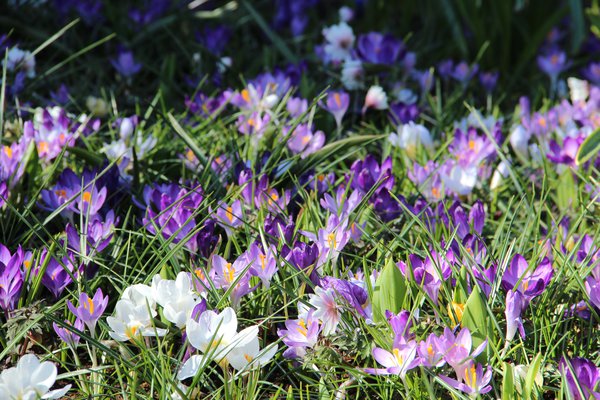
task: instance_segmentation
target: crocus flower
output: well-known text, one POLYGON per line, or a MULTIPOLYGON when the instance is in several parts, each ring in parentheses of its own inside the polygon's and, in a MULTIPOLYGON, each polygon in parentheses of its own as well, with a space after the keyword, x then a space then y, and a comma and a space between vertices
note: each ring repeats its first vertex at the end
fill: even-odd
POLYGON ((215 219, 217 223, 225 229, 227 235, 231 238, 232 232, 232 228, 235 229, 239 227, 243 224, 243 213, 240 200, 235 200, 230 206, 225 203, 220 203, 217 207, 215 214, 215 219))
POLYGON ((430 132, 424 125, 416 124, 411 121, 407 124, 399 125, 397 133, 392 133, 388 138, 391 144, 404 149, 409 157, 415 159, 417 150, 421 145, 422 146, 430 151, 433 147, 433 143, 430 132))
MULTIPOLYGON (((50 290, 56 299, 58 299, 66 287, 73 282, 73 277, 77 276, 79 272, 74 265, 73 254, 68 255, 63 257, 61 261, 57 261, 55 257, 50 256, 51 258, 47 265, 46 269, 41 281, 44 286, 50 290)), ((45 259, 48 255, 45 248, 41 256, 39 265, 43 264, 45 259)))
POLYGON ((355 90, 363 87, 363 84, 365 72, 360 60, 356 60, 346 59, 343 64, 341 75, 341 81, 345 88, 349 90, 355 90))
POLYGON ((582 71, 582 73, 584 77, 595 85, 600 85, 600 62, 591 62, 590 64, 585 67, 582 71))
POLYGON ((341 23, 324 28, 322 31, 325 41, 323 49, 326 56, 326 62, 331 62, 338 63, 344 60, 350 56, 350 51, 354 45, 355 37, 352 29, 346 22, 341 22, 341 23))
POLYGON ((558 48, 554 48, 545 54, 538 55, 537 59, 537 63, 540 70, 550 77, 553 82, 555 82, 561 72, 568 68, 569 64, 566 54, 558 48))
POLYGON ((185 325, 186 321, 190 318, 194 309, 201 301, 193 290, 192 282, 189 273, 183 271, 178 273, 176 280, 160 279, 156 278, 155 292, 154 296, 157 303, 163 307, 163 314, 166 319, 181 329, 185 325))
POLYGON ((372 354, 376 361, 380 364, 384 366, 384 368, 369 368, 365 369, 365 372, 376 375, 398 375, 403 379, 409 370, 416 367, 419 363, 419 361, 416 357, 416 342, 412 341, 406 342, 403 338, 392 350, 391 352, 381 348, 374 348, 372 354))
POLYGON ((49 391, 56 381, 57 373, 57 369, 55 365, 48 361, 40 362, 36 355, 32 354, 25 354, 19 360, 15 367, 4 369, 0 375, 0 398, 5 399, 58 399, 63 397, 72 385, 68 385, 61 389, 49 391))
POLYGON ((553 270, 551 262, 548 258, 544 258, 536 268, 530 268, 524 257, 517 253, 511 261, 510 265, 505 272, 502 278, 502 285, 505 290, 515 290, 520 292, 523 296, 524 307, 526 308, 531 299, 541 294, 545 289, 553 275, 553 270))
POLYGON ((115 221, 114 211, 110 210, 107 214, 103 222, 101 217, 97 214, 90 218, 87 225, 87 234, 80 234, 76 228, 68 223, 65 229, 67 236, 67 241, 68 249, 77 254, 83 255, 91 257, 95 254, 103 251, 108 245, 112 239, 115 226, 118 222, 118 217, 115 221), (81 247, 83 243, 84 248, 81 247))
POLYGON ((392 65, 396 63, 404 51, 404 44, 399 40, 390 35, 384 35, 378 32, 370 32, 370 33, 359 35, 357 42, 357 47, 358 53, 363 61, 374 64, 392 65))
POLYGON ((598 310, 600 310, 600 280, 590 276, 585 282, 585 289, 587 294, 589 298, 590 304, 598 310))
POLYGON ((79 135, 81 129, 76 129, 75 122, 68 117, 65 110, 59 107, 51 107, 53 108, 39 109, 36 110, 33 121, 25 121, 23 129, 23 136, 28 139, 32 139, 35 143, 39 157, 46 161, 50 161, 57 157, 67 146, 74 146, 75 140, 79 135))
POLYGON ((274 274, 278 271, 277 252, 276 247, 273 245, 268 246, 265 251, 257 243, 253 243, 248 252, 248 259, 251 263, 250 272, 252 275, 260 278, 265 289, 270 288, 270 282, 274 274))
POLYGON ((214 271, 214 277, 213 281, 216 288, 220 288, 226 290, 230 290, 230 295, 232 303, 236 308, 239 304, 240 298, 254 290, 250 285, 250 275, 248 269, 250 263, 245 255, 239 257, 232 263, 228 262, 218 255, 213 255, 212 259, 212 263, 214 271))
POLYGON ((377 110, 384 110, 388 108, 388 100, 387 95, 381 86, 371 86, 366 94, 365 101, 362 111, 363 115, 370 107, 377 110))
POLYGON ((276 352, 277 347, 273 346, 264 352, 260 352, 258 340, 258 326, 251 326, 237 333, 237 317, 233 309, 228 307, 219 314, 209 310, 202 313, 198 322, 190 318, 186 324, 187 336, 188 340, 193 347, 201 351, 203 355, 194 355, 183 365, 178 375, 178 379, 182 380, 195 375, 202 364, 208 359, 212 359, 224 367, 230 364, 237 370, 246 369, 250 364, 261 366, 270 360, 276 352))
POLYGON ((119 74, 126 78, 130 78, 139 72, 142 68, 142 64, 136 62, 133 55, 133 51, 120 51, 115 58, 110 60, 112 65, 119 74))
POLYGON ((479 75, 479 80, 481 85, 487 93, 491 93, 494 89, 496 87, 499 75, 499 73, 497 72, 485 72, 481 71, 479 75))
POLYGON ((600 382, 600 369, 594 363, 587 359, 578 357, 570 359, 563 357, 559 364, 560 371, 567 383, 568 390, 573 400, 583 400, 596 399, 600 398, 600 391, 596 390, 600 382))
POLYGON ((319 319, 321 322, 324 335, 329 335, 334 333, 337 331, 337 327, 341 319, 340 308, 336 300, 336 294, 333 288, 324 289, 316 286, 314 294, 309 294, 309 304, 315 308, 314 317, 319 319))
POLYGON ((289 348, 284 353, 284 357, 289 358, 302 358, 306 353, 306 348, 312 348, 316 345, 321 328, 318 319, 314 317, 314 308, 307 311, 301 312, 297 319, 285 321, 285 329, 279 329, 277 333, 284 343, 289 348))
POLYGON ((417 350, 418 358, 421 365, 428 368, 441 367, 445 364, 444 353, 446 350, 445 346, 441 343, 441 339, 433 333, 431 333, 426 340, 418 343, 417 350))
POLYGON ((446 361, 457 372, 457 376, 461 379, 465 376, 464 369, 469 368, 469 364, 471 360, 481 354, 487 345, 487 339, 472 351, 472 337, 469 328, 462 328, 458 335, 455 336, 449 328, 445 328, 443 335, 440 338, 445 348, 444 357, 446 361))
POLYGON ((79 297, 79 306, 76 307, 68 300, 68 306, 72 313, 86 325, 93 334, 97 321, 102 315, 108 304, 109 296, 104 296, 101 289, 97 289, 92 299, 85 293, 81 293, 79 297))
MULTIPOLYGON (((307 124, 299 124, 290 135, 286 146, 291 150, 293 154, 300 154, 302 159, 322 148, 325 142, 325 135, 321 130, 313 132, 311 127, 307 124)), ((289 131, 289 127, 285 127, 282 135, 287 136, 289 131)))
POLYGON ((487 393, 493 388, 489 384, 492 377, 492 370, 491 366, 488 366, 484 373, 483 366, 480 364, 476 364, 472 361, 469 361, 467 365, 459 370, 456 371, 457 373, 458 380, 453 379, 446 376, 439 376, 443 381, 452 387, 474 396, 487 393))
POLYGON ((521 293, 517 291, 510 290, 507 294, 506 299, 506 308, 505 313, 507 325, 506 340, 511 341, 514 337, 518 328, 521 338, 525 338, 525 333, 521 316, 522 311, 524 310, 523 305, 523 299, 521 293))
POLYGON ((25 273, 22 269, 24 255, 20 247, 12 255, 6 247, 0 244, 0 308, 6 311, 14 310, 18 302, 24 281, 25 273))
POLYGON ((350 97, 348 93, 341 91, 331 91, 333 92, 328 92, 326 100, 325 105, 321 104, 324 109, 333 115, 336 122, 336 126, 340 129, 342 120, 348 109, 350 100, 350 97))
POLYGON ((471 67, 467 62, 463 61, 455 65, 453 69, 450 73, 451 77, 461 83, 461 84, 466 86, 473 77, 477 74, 479 67, 477 64, 473 64, 471 67))
POLYGON ((309 274, 309 278, 313 284, 317 285, 320 280, 316 267, 316 263, 319 257, 319 249, 316 243, 310 245, 304 242, 297 241, 288 253, 283 256, 290 262, 290 264, 300 271, 303 271, 309 274))
POLYGON ((378 184, 380 188, 392 189, 395 181, 392 172, 392 158, 390 157, 386 158, 380 166, 375 157, 369 154, 365 158, 364 160, 356 160, 351 166, 351 171, 354 175, 350 186, 354 189, 358 189, 364 193, 369 192, 374 185, 378 184))
MULTIPOLYGON (((55 323, 53 323, 53 328, 55 332, 63 342, 73 349, 76 348, 80 340, 80 336, 68 328, 62 327, 55 323)), ((64 321, 67 326, 72 326, 79 331, 83 331, 84 327, 84 323, 81 319, 77 318, 74 324, 67 320, 64 321)))
POLYGON ((166 329, 155 328, 152 324, 152 318, 156 315, 156 311, 152 309, 149 310, 147 304, 136 304, 130 300, 122 298, 117 303, 115 307, 115 312, 114 316, 107 317, 107 323, 110 329, 109 334, 113 339, 120 342, 130 341, 141 338, 140 336, 146 337, 157 336, 163 336, 167 333, 166 329))
POLYGON ((342 299, 361 316, 366 319, 370 319, 373 315, 367 314, 366 310, 369 305, 369 300, 367 290, 360 286, 345 280, 331 277, 324 277, 321 281, 321 286, 324 288, 332 288, 338 296, 342 299))
POLYGON ((2 65, 5 65, 8 71, 15 71, 21 69, 26 72, 26 76, 29 78, 35 78, 35 64, 36 64, 34 55, 29 51, 25 51, 16 46, 7 51, 6 60, 2 60, 2 65))

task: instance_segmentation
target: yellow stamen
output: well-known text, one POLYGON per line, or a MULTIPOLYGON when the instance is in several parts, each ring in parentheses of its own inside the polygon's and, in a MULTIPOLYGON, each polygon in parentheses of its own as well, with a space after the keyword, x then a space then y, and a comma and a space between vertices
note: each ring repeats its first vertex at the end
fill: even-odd
POLYGON ((136 336, 139 326, 140 325, 134 325, 136 326, 127 327, 126 331, 125 332, 126 336, 130 338, 131 339, 135 336, 136 336))
POLYGON ((197 277, 202 280, 205 280, 205 276, 202 270, 200 269, 196 269, 194 272, 197 277))
POLYGON ((339 93, 334 93, 334 100, 337 106, 337 107, 341 107, 341 97, 339 93))
POLYGON ((188 149, 186 153, 186 158, 191 162, 195 161, 196 158, 195 155, 191 149, 188 149))
POLYGON ((302 144, 306 144, 310 141, 310 137, 306 136, 302 138, 302 144))
POLYGON ((8 158, 12 158, 13 154, 12 148, 8 146, 4 146, 4 151, 8 158))
POLYGON ((470 150, 474 150, 475 148, 475 141, 473 140, 469 140, 468 145, 470 150))
POLYGON ((229 283, 233 282, 234 278, 234 270, 231 263, 227 263, 225 268, 226 270, 226 279, 229 283))
POLYGON ((84 303, 84 308, 89 310, 90 314, 93 314, 95 309, 94 303, 92 299, 88 297, 87 304, 84 303))
POLYGON ((477 376, 476 370, 474 366, 471 366, 471 368, 466 370, 465 377, 465 381, 469 387, 473 387, 476 384, 477 376))
POLYGON ((232 208, 230 205, 226 210, 226 216, 227 218, 230 222, 231 224, 233 221, 233 217, 232 208))
POLYGON ((48 152, 49 148, 49 146, 47 142, 43 141, 39 143, 38 144, 38 151, 39 153, 43 153, 48 152))
POLYGON ((66 191, 64 190, 55 190, 55 194, 60 197, 66 197, 66 191))
POLYGON ((31 260, 25 260, 23 263, 25 267, 27 270, 30 269, 32 263, 31 260))
POLYGON ((265 262, 266 256, 262 254, 259 254, 259 257, 261 261, 261 266, 262 270, 265 270, 266 264, 265 262))
POLYGON ((308 333, 308 330, 305 323, 304 319, 299 319, 298 324, 301 327, 297 328, 297 330, 300 334, 306 337, 308 333))
POLYGON ((241 92, 241 95, 243 99, 246 103, 248 103, 250 102, 250 98, 249 91, 247 89, 243 89, 241 92))
POLYGON ((433 356, 434 354, 433 349, 431 344, 429 344, 427 348, 427 351, 430 356, 433 356))
POLYGON ((403 358, 401 354, 400 355, 400 351, 398 348, 394 348, 392 351, 393 354, 397 361, 399 365, 403 365, 403 358))
POLYGON ((244 354, 244 357, 248 363, 252 362, 253 358, 253 357, 247 354, 244 354))
POLYGON ((91 192, 87 191, 82 194, 82 198, 83 202, 90 203, 92 198, 91 192))
POLYGON ((329 247, 331 248, 335 248, 337 243, 336 242, 335 233, 331 233, 327 235, 327 239, 329 247))

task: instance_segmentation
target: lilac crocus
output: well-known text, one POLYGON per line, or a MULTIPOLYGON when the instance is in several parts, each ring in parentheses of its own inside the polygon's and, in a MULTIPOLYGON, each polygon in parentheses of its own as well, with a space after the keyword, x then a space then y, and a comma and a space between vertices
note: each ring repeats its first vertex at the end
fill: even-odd
POLYGON ((373 348, 373 356, 378 363, 384 366, 384 368, 366 368, 365 372, 376 375, 398 375, 403 379, 408 371, 419 365, 419 359, 416 359, 416 350, 417 346, 415 341, 407 341, 401 339, 397 346, 393 347, 391 352, 381 348, 373 348))
POLYGON ((324 277, 321 282, 321 286, 324 288, 332 288, 338 296, 344 299, 349 306, 353 309, 362 317, 366 319, 370 319, 371 315, 367 314, 366 308, 369 306, 369 298, 366 290, 358 285, 345 280, 331 277, 324 277))
POLYGON ((584 358, 577 357, 570 359, 562 357, 559 364, 559 368, 567 384, 567 388, 572 400, 583 400, 596 399, 600 398, 600 390, 597 389, 600 383, 600 369, 592 362, 584 358))
POLYGON ((126 78, 131 78, 141 70, 143 64, 135 62, 134 56, 132 51, 122 50, 117 55, 115 58, 110 60, 112 65, 119 74, 126 78))
POLYGON ((446 348, 444 357, 446 361, 457 373, 459 379, 464 375, 463 370, 468 367, 470 360, 481 354, 487 345, 487 339, 472 351, 472 336, 468 328, 462 328, 456 337, 453 332, 448 328, 445 328, 443 335, 440 338, 443 345, 446 348))
POLYGON ((250 272, 253 276, 260 278, 264 288, 267 289, 270 287, 270 282, 274 274, 278 271, 277 250, 274 245, 269 245, 265 251, 263 251, 262 247, 255 243, 253 243, 248 252, 248 259, 251 263, 250 272))
POLYGON ((566 165, 573 168, 577 168, 576 159, 577 153, 585 138, 582 134, 576 137, 566 137, 563 141, 562 147, 555 141, 551 139, 549 146, 550 150, 547 154, 547 158, 554 163, 566 165))
POLYGON ((228 237, 232 237, 233 229, 240 227, 243 223, 243 213, 240 200, 237 200, 228 205, 225 203, 220 203, 217 207, 215 214, 215 219, 218 224, 223 227, 228 237))
POLYGON ((324 106, 322 103, 321 105, 325 110, 332 114, 336 122, 338 129, 341 127, 342 120, 347 111, 349 106, 350 98, 349 94, 343 91, 332 91, 328 92, 326 100, 324 106))
POLYGON ((510 265, 505 272, 502 278, 502 285, 505 290, 515 290, 520 292, 523 296, 523 301, 525 309, 533 298, 541 294, 545 289, 553 275, 553 270, 551 262, 548 258, 544 258, 536 268, 530 268, 524 257, 517 253, 511 261, 510 265))
POLYGON ((0 244, 0 308, 7 312, 15 309, 20 296, 21 290, 24 282, 25 274, 22 269, 23 261, 23 253, 20 247, 12 255, 6 247, 0 244))
POLYGON ((433 333, 431 333, 425 340, 418 343, 417 350, 417 355, 421 365, 428 368, 441 367, 446 364, 444 357, 446 349, 438 336, 433 333))
POLYGON ((316 345, 321 328, 318 319, 314 317, 314 309, 311 309, 299 316, 298 319, 285 321, 285 329, 278 329, 277 334, 288 347, 284 353, 284 357, 289 358, 302 358, 306 353, 306 348, 312 348, 316 345))
POLYGON ((497 72, 485 72, 481 71, 479 75, 479 80, 481 85, 487 93, 492 93, 497 84, 499 75, 499 73, 497 72))
POLYGON ((301 158, 304 158, 322 148, 325 142, 325 135, 321 130, 313 132, 311 127, 307 124, 299 124, 291 134, 289 134, 289 128, 285 127, 283 131, 284 136, 290 135, 288 141, 287 146, 292 152, 294 154, 300 154, 301 158))
POLYGON ((109 296, 104 296, 101 289, 97 289, 92 299, 85 293, 81 293, 79 297, 79 304, 76 308, 71 301, 68 301, 68 307, 73 314, 84 322, 92 334, 93 334, 97 321, 102 315, 108 304, 109 296))
POLYGON ((462 61, 456 64, 450 74, 451 77, 462 84, 465 87, 470 81, 477 73, 480 67, 476 64, 469 66, 468 62, 462 61))
POLYGON ((304 271, 308 274, 310 279, 313 284, 317 285, 321 281, 317 272, 316 263, 319 257, 319 247, 314 243, 310 245, 304 242, 296 242, 292 248, 285 256, 286 260, 293 266, 300 271, 304 271))
POLYGON ((540 70, 550 77, 551 81, 555 82, 561 72, 568 68, 569 64, 566 54, 558 48, 554 48, 547 52, 548 53, 538 55, 537 59, 537 63, 540 70))
POLYGON ((585 290, 588 295, 590 304, 598 310, 600 310, 600 279, 596 279, 592 276, 589 276, 585 282, 585 290))
POLYGON ((582 71, 582 73, 584 77, 595 85, 600 85, 600 62, 591 62, 590 64, 585 67, 582 71))
POLYGON ((110 210, 107 214, 103 221, 98 214, 91 218, 87 225, 87 233, 81 233, 72 225, 68 223, 65 229, 67 238, 68 249, 77 254, 84 255, 90 257, 95 254, 103 251, 108 245, 112 239, 115 226, 118 222, 118 217, 115 221, 114 211, 110 210), (83 243, 84 248, 81 247, 83 243))
POLYGON ((336 215, 331 215, 325 228, 319 229, 317 234, 302 231, 305 236, 312 240, 317 244, 319 251, 319 258, 317 264, 317 266, 320 270, 327 261, 331 261, 335 263, 340 253, 344 249, 350 238, 350 233, 347 227, 347 221, 339 221, 336 215))
POLYGON ((507 326, 506 337, 507 342, 511 341, 514 337, 518 329, 521 338, 525 338, 525 333, 521 316, 524 309, 523 298, 521 292, 511 290, 507 292, 505 313, 507 326))
POLYGON ((492 370, 491 366, 488 366, 484 373, 483 366, 472 361, 469 361, 467 365, 459 371, 456 371, 458 380, 453 379, 446 376, 440 376, 440 379, 452 387, 474 396, 487 393, 493 388, 489 384, 492 377, 492 370))
MULTIPOLYGON (((80 340, 80 336, 67 327, 63 327, 53 322, 53 328, 58 337, 71 348, 74 349, 76 348, 80 340)), ((71 326, 79 331, 83 331, 84 327, 84 323, 81 319, 77 318, 73 324, 67 320, 64 321, 66 325, 71 326)))
POLYGON ((78 276, 78 271, 75 267, 73 261, 73 256, 70 254, 62 258, 60 262, 54 257, 49 255, 48 254, 45 248, 40 257, 40 266, 45 262, 46 257, 51 257, 48 263, 44 274, 41 281, 44 286, 53 294, 56 299, 58 299, 66 287, 73 282, 73 277, 78 276))
POLYGON ((248 272, 249 263, 245 255, 241 256, 232 263, 229 262, 217 255, 213 255, 212 260, 212 264, 214 271, 214 278, 213 280, 215 287, 230 291, 230 296, 233 306, 237 307, 242 297, 253 290, 250 285, 250 274, 248 272))
MULTIPOLYGON (((390 325, 395 336, 394 343, 397 343, 402 337, 407 341, 413 340, 416 336, 410 332, 413 325, 413 318, 410 312, 406 310, 402 310, 397 314, 392 313, 391 311, 387 310, 385 315, 390 325)), ((419 316, 417 315, 419 314, 415 315, 415 319, 419 316)))

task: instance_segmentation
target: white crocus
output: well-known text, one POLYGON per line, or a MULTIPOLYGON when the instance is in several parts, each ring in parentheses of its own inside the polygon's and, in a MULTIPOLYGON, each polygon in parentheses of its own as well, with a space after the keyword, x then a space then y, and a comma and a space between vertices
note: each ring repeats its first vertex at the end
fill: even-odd
POLYGON ((49 390, 55 383, 57 375, 57 369, 55 365, 48 361, 40 362, 36 356, 32 354, 26 354, 20 359, 15 367, 5 369, 0 375, 0 399, 15 400, 57 399, 63 397, 72 385, 68 385, 61 389, 50 391, 49 390))
POLYGON ((352 28, 345 22, 338 23, 339 24, 324 28, 322 32, 326 42, 324 46, 324 52, 331 61, 336 62, 341 62, 350 56, 350 52, 354 44, 355 38, 352 28))
POLYGON ((35 78, 35 59, 30 51, 25 51, 17 47, 14 47, 9 50, 7 54, 6 61, 3 61, 3 65, 6 65, 7 70, 12 71, 21 68, 25 71, 27 78, 35 78))
POLYGON ((160 276, 156 275, 153 279, 153 287, 143 284, 135 284, 128 287, 124 290, 121 296, 121 299, 130 301, 137 306, 142 305, 146 306, 153 311, 156 307, 155 292, 155 287, 157 282, 161 280, 160 276))
POLYGON ((355 60, 347 59, 344 63, 342 68, 341 75, 341 81, 345 88, 349 90, 355 90, 363 87, 363 83, 365 71, 360 60, 355 60))
POLYGON ((477 175, 478 171, 477 166, 469 166, 463 167, 459 165, 453 165, 448 174, 442 173, 442 178, 447 189, 461 196, 470 194, 477 183, 477 175))
POLYGON ((125 341, 132 340, 140 336, 163 336, 167 333, 167 329, 161 329, 155 328, 152 324, 152 318, 156 315, 156 311, 148 308, 147 304, 141 304, 137 305, 129 299, 120 299, 117 303, 115 309, 115 315, 107 318, 107 322, 110 328, 109 334, 115 341, 125 341))
POLYGON ((157 283, 155 296, 157 303, 163 307, 163 315, 168 321, 174 323, 178 328, 182 328, 190 317, 194 308, 199 302, 198 297, 192 289, 192 283, 188 272, 180 272, 175 280, 162 280, 157 283))
POLYGON ((433 149, 433 142, 429 130, 424 126, 420 124, 416 124, 412 121, 407 124, 400 125, 398 129, 398 133, 392 133, 388 138, 392 145, 399 147, 405 150, 410 158, 415 158, 417 150, 420 145, 428 149, 433 149))
POLYGON ((509 141, 513 149, 518 156, 525 160, 529 159, 528 144, 531 136, 531 132, 530 132, 521 125, 514 126, 510 133, 509 141))
POLYGON ((230 364, 237 370, 241 370, 251 365, 261 366, 267 363, 273 356, 277 350, 276 346, 269 347, 266 351, 260 352, 258 340, 258 326, 254 325, 237 332, 237 317, 233 309, 228 307, 219 314, 209 310, 201 314, 198 323, 192 319, 187 320, 186 328, 188 340, 192 346, 201 351, 204 355, 193 355, 183 365, 177 376, 181 380, 194 376, 209 360, 214 360, 224 367, 230 364))
POLYGON ((372 108, 378 110, 384 110, 388 108, 388 102, 387 95, 381 86, 374 85, 370 87, 366 95, 365 99, 365 103, 363 107, 363 114, 368 108, 372 108))

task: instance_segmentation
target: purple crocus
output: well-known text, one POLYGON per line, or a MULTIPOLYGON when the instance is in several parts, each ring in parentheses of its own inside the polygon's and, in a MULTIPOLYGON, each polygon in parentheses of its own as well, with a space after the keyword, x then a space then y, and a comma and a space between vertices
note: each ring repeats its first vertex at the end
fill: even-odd
POLYGON ((366 290, 359 286, 345 280, 331 277, 324 277, 321 281, 321 286, 324 288, 332 288, 338 296, 342 298, 361 316, 366 319, 370 319, 372 317, 367 312, 367 308, 369 305, 369 298, 366 290))
POLYGON ((110 60, 111 64, 117 71, 121 75, 126 78, 131 78, 140 71, 142 67, 142 63, 137 63, 134 58, 133 52, 128 50, 120 50, 116 57, 110 60))
POLYGON ((234 307, 237 307, 241 298, 252 291, 250 284, 250 275, 248 272, 249 262, 246 255, 239 256, 232 264, 216 254, 212 256, 212 265, 214 273, 213 283, 217 289, 230 290, 230 296, 234 307))
POLYGON ((576 156, 579 149, 585 138, 582 134, 576 137, 566 137, 563 141, 562 148, 555 140, 551 140, 549 144, 550 150, 547 154, 547 158, 555 164, 563 164, 573 168, 577 167, 576 161, 576 156))
POLYGON ((568 68, 569 64, 566 53, 557 48, 553 48, 544 54, 538 55, 537 60, 538 67, 547 75, 549 76, 552 82, 556 82, 559 74, 568 68))
POLYGON ((481 71, 479 75, 479 80, 481 85, 487 93, 491 93, 497 85, 499 74, 498 72, 485 72, 481 71))
POLYGON ((330 260, 335 263, 339 255, 350 239, 350 233, 347 227, 347 221, 341 221, 334 215, 330 215, 326 228, 319 229, 317 236, 313 233, 303 231, 303 234, 317 244, 319 251, 319 258, 317 264, 317 266, 320 270, 324 264, 330 260))
MULTIPOLYGON (((62 327, 55 323, 53 323, 53 328, 55 332, 63 342, 64 342, 72 349, 76 348, 80 340, 80 336, 68 328, 62 327)), ((79 331, 83 331, 84 327, 84 323, 81 319, 77 318, 73 324, 67 320, 64 321, 66 325, 74 328, 79 331)))
POLYGON ((591 62, 590 64, 585 67, 582 71, 582 73, 584 77, 595 85, 600 85, 600 62, 591 62))
POLYGON ((469 66, 468 62, 462 61, 456 64, 450 73, 450 76, 454 79, 459 82, 465 87, 470 81, 477 73, 480 67, 476 64, 469 66))
POLYGON ((600 393, 597 389, 600 383, 600 369, 594 363, 587 359, 578 357, 570 359, 563 357, 559 364, 560 371, 567 383, 567 388, 573 400, 583 400, 596 399, 600 398, 600 393))
POLYGON ((391 352, 381 348, 374 348, 372 354, 376 361, 380 364, 384 366, 384 368, 366 368, 365 372, 376 375, 398 375, 403 379, 409 370, 418 366, 419 361, 416 357, 416 351, 417 345, 415 341, 407 341, 402 337, 397 344, 393 347, 391 352))
POLYGON ((72 253, 63 257, 60 262, 48 254, 45 248, 40 257, 40 266, 45 262, 46 257, 51 257, 48 263, 44 274, 41 281, 44 286, 53 294, 56 299, 58 299, 66 287, 73 282, 73 277, 77 276, 78 272, 74 265, 72 253))
POLYGON ((471 395, 476 395, 488 393, 493 388, 489 384, 492 377, 492 370, 491 366, 488 366, 484 373, 483 366, 472 361, 469 361, 466 366, 459 371, 456 371, 458 380, 453 379, 446 376, 440 376, 440 379, 452 387, 471 395))
POLYGON ((368 154, 364 160, 357 160, 352 164, 350 169, 353 174, 351 186, 354 189, 358 189, 365 193, 369 192, 370 189, 377 184, 382 188, 392 189, 395 181, 392 172, 392 158, 390 157, 386 158, 380 166, 373 155, 368 154))
POLYGON ((405 50, 404 44, 399 40, 390 35, 385 35, 378 32, 370 32, 370 33, 359 35, 357 42, 357 47, 358 53, 363 61, 374 64, 393 65, 400 57, 405 50))
POLYGON ((462 328, 456 337, 453 332, 448 328, 445 328, 443 335, 440 338, 445 349, 445 361, 457 372, 457 376, 460 378, 465 376, 464 371, 468 367, 471 360, 481 354, 487 345, 487 339, 472 351, 472 336, 468 328, 462 328))
POLYGON ((317 244, 314 243, 310 245, 304 242, 296 242, 292 248, 288 253, 284 255, 290 264, 300 271, 303 271, 309 274, 309 278, 313 284, 317 285, 320 280, 318 273, 317 274, 316 262, 319 256, 319 250, 317 244))
POLYGON ((304 158, 322 148, 325 142, 325 135, 321 130, 313 132, 311 127, 307 124, 299 124, 291 134, 289 134, 290 127, 285 127, 283 131, 284 136, 290 135, 287 143, 287 147, 291 150, 293 154, 300 154, 301 158, 304 158))
POLYGON ((77 254, 84 255, 90 257, 95 254, 103 251, 108 245, 112 239, 115 226, 118 222, 118 217, 115 221, 114 211, 110 210, 107 214, 103 221, 98 214, 92 217, 87 226, 87 233, 81 233, 72 225, 68 223, 65 229, 67 238, 68 249, 77 254), (83 243, 84 248, 81 247, 83 243))
POLYGON ((349 94, 343 91, 332 91, 328 92, 326 100, 324 106, 322 103, 321 105, 324 109, 333 115, 336 122, 338 129, 341 127, 342 120, 347 111, 349 106, 350 98, 349 94))
POLYGON ((439 337, 432 332, 425 340, 418 343, 417 350, 418 357, 421 365, 428 368, 441 367, 446 364, 444 357, 446 349, 439 337))
POLYGON ((592 276, 587 278, 585 285, 585 289, 587 294, 589 298, 590 304, 598 310, 600 310, 600 280, 596 279, 592 276))
POLYGON ((251 274, 261 279, 264 288, 267 289, 270 287, 270 282, 274 274, 278 271, 277 250, 275 246, 270 244, 264 252, 261 246, 256 243, 253 243, 248 252, 248 259, 251 263, 250 270, 251 274))
POLYGON ((79 306, 76 307, 68 300, 68 307, 74 315, 83 321, 93 335, 93 333, 97 322, 107 307, 109 298, 103 295, 102 291, 99 287, 91 299, 86 293, 81 293, 79 297, 79 306))
POLYGON ((24 280, 25 274, 22 269, 23 261, 23 252, 20 247, 12 255, 6 247, 0 244, 0 307, 6 312, 14 310, 19 299, 24 280))
POLYGON ((530 268, 524 257, 517 253, 511 261, 510 265, 505 272, 502 278, 502 285, 505 290, 515 290, 520 292, 523 296, 524 309, 529 304, 530 300, 539 295, 544 291, 553 275, 553 270, 551 262, 548 258, 544 258, 536 268, 530 268))
POLYGON ((285 358, 302 358, 306 353, 306 349, 314 347, 316 345, 321 328, 318 319, 313 316, 315 309, 311 309, 299 316, 298 319, 285 321, 285 329, 278 329, 277 334, 289 348, 283 354, 285 358))
POLYGON ((521 292, 511 290, 507 292, 505 313, 507 326, 506 337, 507 342, 511 341, 514 337, 518 328, 521 338, 525 338, 525 333, 521 316, 522 311, 524 311, 524 306, 523 297, 521 292))
POLYGON ((228 237, 232 237, 232 229, 236 229, 243 224, 243 213, 240 200, 235 200, 237 201, 232 202, 230 206, 225 203, 221 203, 217 206, 217 210, 214 214, 216 222, 223 227, 228 237))

